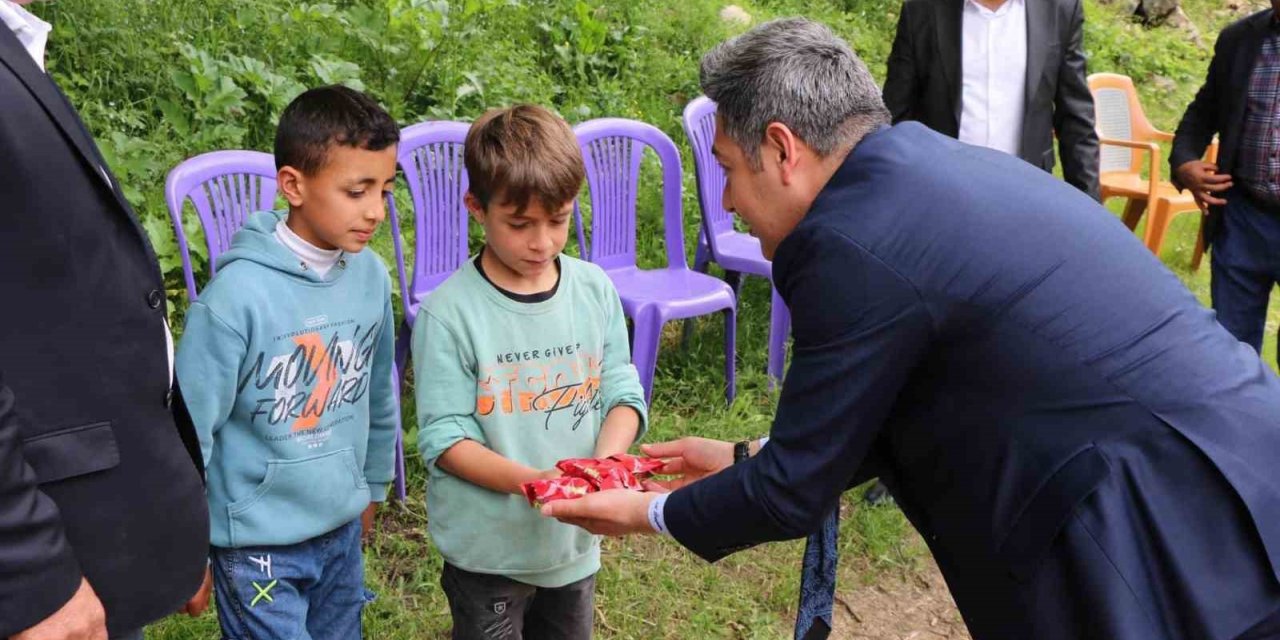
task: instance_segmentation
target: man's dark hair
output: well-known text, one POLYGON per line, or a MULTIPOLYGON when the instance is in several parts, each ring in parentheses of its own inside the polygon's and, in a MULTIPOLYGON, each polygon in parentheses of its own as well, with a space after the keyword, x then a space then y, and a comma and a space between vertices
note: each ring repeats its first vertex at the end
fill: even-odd
POLYGON ((332 85, 307 90, 294 99, 282 113, 276 132, 274 153, 277 170, 289 165, 306 175, 312 175, 325 166, 330 146, 342 145, 380 152, 400 140, 400 127, 385 110, 365 93, 340 85, 332 85))

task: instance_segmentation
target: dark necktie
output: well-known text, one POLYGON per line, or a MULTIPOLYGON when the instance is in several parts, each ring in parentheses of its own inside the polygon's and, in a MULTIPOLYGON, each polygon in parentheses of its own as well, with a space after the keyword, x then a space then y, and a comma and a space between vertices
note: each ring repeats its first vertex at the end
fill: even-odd
POLYGON ((798 611, 794 636, 795 640, 825 640, 831 631, 834 595, 836 581, 839 504, 825 519, 819 531, 807 537, 803 560, 798 611))

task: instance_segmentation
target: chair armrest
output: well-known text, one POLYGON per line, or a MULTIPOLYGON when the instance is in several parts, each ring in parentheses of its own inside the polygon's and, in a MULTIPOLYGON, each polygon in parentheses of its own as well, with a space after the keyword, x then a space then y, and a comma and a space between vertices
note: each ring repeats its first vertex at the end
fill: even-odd
POLYGON ((1106 138, 1099 138, 1100 145, 1110 145, 1130 148, 1149 151, 1155 153, 1159 153, 1159 145, 1154 142, 1142 142, 1129 140, 1106 138))
POLYGON ((1154 202, 1158 185, 1161 179, 1159 167, 1161 152, 1159 145, 1153 142, 1140 142, 1136 141, 1106 138, 1100 138, 1099 142, 1103 145, 1111 145, 1146 151, 1148 155, 1148 192, 1149 202, 1154 202))
POLYGON ((1162 142, 1172 142, 1174 139, 1174 134, 1157 130, 1152 130, 1152 138, 1157 141, 1162 142))

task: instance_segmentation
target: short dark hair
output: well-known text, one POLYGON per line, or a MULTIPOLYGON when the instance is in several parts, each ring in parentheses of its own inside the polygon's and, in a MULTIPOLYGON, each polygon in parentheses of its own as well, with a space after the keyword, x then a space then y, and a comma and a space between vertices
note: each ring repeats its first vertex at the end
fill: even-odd
POLYGON ((465 139, 464 158, 469 180, 469 190, 486 209, 494 198, 513 205, 522 212, 534 197, 550 212, 574 200, 577 196, 585 176, 585 166, 575 135, 567 122, 547 109, 536 105, 521 104, 506 108, 490 110, 474 121, 465 139))
POLYGON ((717 46, 701 59, 700 82, 704 93, 717 104, 717 110, 724 133, 742 149, 752 169, 760 169, 759 149, 769 124, 776 121, 785 125, 822 157, 846 152, 870 132, 892 120, 882 100, 881 90, 864 64, 847 43, 823 24, 803 18, 786 18, 764 23, 717 46))
POLYGON ((308 90, 296 97, 285 109, 278 124, 275 138, 274 153, 277 170, 289 165, 307 175, 312 175, 325 166, 330 146, 342 145, 376 151, 380 151, 398 142, 400 138, 399 126, 386 111, 371 98, 362 92, 340 85, 331 85, 308 90))

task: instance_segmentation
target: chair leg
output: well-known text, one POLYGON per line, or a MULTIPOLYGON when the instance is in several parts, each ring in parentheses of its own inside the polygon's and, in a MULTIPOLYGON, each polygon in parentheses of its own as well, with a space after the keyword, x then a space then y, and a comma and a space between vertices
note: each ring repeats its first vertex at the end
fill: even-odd
POLYGON ((736 303, 735 307, 731 307, 723 312, 725 317, 725 373, 726 387, 725 394, 727 404, 732 405, 736 395, 736 303))
POLYGON ((1205 219, 1204 215, 1201 215, 1198 230, 1196 242, 1194 249, 1190 267, 1193 272, 1197 271, 1200 267, 1205 251, 1204 227, 1205 219))
POLYGON ((734 291, 735 298, 740 297, 740 290, 743 278, 743 273, 736 271, 730 271, 726 270, 725 275, 725 281, 734 291))
POLYGON ((1144 242, 1154 255, 1159 258, 1163 243, 1171 218, 1168 205, 1165 201, 1160 201, 1150 208, 1144 236, 1144 242))
POLYGON ((708 245, 706 244, 705 237, 702 231, 699 231, 694 260, 693 269, 700 273, 707 273, 710 261, 710 254, 708 245))
POLYGON ((637 310, 634 320, 634 335, 632 355, 632 361, 638 372, 644 392, 646 404, 652 400, 652 389, 661 332, 664 321, 656 307, 646 306, 637 310))
POLYGON ((790 320, 789 311, 776 288, 772 288, 770 327, 768 354, 768 383, 770 392, 783 380, 786 355, 786 341, 789 334, 790 320))
POLYGON ((411 343, 412 329, 406 322, 402 322, 400 329, 396 338, 394 350, 394 365, 398 381, 403 377, 408 360, 411 343))
MULTIPOLYGON (((396 430, 395 447, 395 466, 394 495, 397 500, 405 501, 407 494, 405 463, 403 445, 403 425, 396 430)), ((393 387, 398 410, 401 405, 400 401, 402 385, 401 366, 393 366, 393 387)))
POLYGON ((1132 198, 1128 198, 1126 204, 1122 219, 1127 228, 1131 231, 1135 229, 1147 207, 1147 203, 1145 199, 1132 198))

